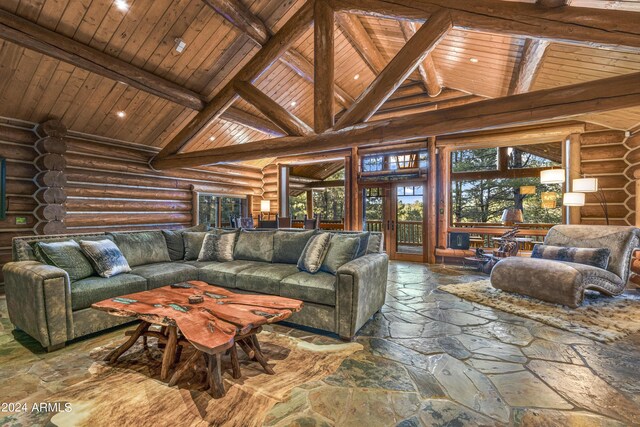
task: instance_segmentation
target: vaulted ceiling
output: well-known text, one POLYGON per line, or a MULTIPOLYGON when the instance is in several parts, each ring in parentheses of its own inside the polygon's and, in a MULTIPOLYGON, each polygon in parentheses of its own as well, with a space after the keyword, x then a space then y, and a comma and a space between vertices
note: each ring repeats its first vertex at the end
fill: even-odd
MULTIPOLYGON (((195 92, 205 101, 210 100, 259 49, 259 45, 201 0, 4 0, 0 4, 1 9, 195 92), (176 39, 183 39, 187 46, 180 54, 176 50, 176 39)), ((159 148, 167 144, 196 114, 194 110, 142 90, 7 41, 0 18, 0 115, 38 123, 55 116, 72 130, 159 148)), ((430 98, 418 72, 413 72, 400 90, 384 104, 374 119, 421 109, 432 109, 510 94, 527 44, 525 38, 453 29, 430 55, 439 82, 444 89, 440 95, 430 98)), ((380 71, 406 43, 406 35, 399 21, 366 16, 347 15, 336 20, 339 30, 335 32, 335 79, 342 98, 336 97, 335 111, 339 112, 362 93, 380 71), (357 43, 344 25, 345 20, 364 30, 364 35, 372 44, 369 50, 356 49, 357 43)), ((640 53, 552 43, 544 51, 539 70, 529 90, 550 88, 640 71, 640 53)), ((313 64, 313 30, 311 26, 293 45, 289 56, 277 61, 254 82, 255 86, 307 124, 313 127, 313 83, 295 68, 296 58, 313 64)), ((183 149, 193 151, 265 139, 282 132, 250 104, 239 98, 228 113, 213 122, 183 149), (246 126, 247 117, 264 126, 246 126)), ((241 0, 274 34, 302 5, 304 0, 241 0)), ((583 116, 579 119, 619 129, 635 129, 640 123, 640 107, 583 116)), ((640 12, 640 1, 571 0, 569 6, 619 9, 640 12)), ((254 160, 253 165, 262 166, 264 162, 254 160)))

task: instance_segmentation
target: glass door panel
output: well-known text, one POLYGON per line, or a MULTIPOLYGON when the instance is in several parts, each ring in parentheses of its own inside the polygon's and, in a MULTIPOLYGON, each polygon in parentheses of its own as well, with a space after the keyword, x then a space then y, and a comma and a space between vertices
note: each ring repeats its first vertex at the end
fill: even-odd
POLYGON ((389 222, 388 216, 386 212, 388 209, 387 196, 386 198, 387 189, 384 187, 372 187, 363 189, 363 229, 366 231, 384 232, 385 234, 384 242, 386 250, 388 241, 387 230, 387 222, 389 222))
POLYGON ((424 205, 424 185, 397 185, 394 192, 395 200, 395 224, 392 224, 393 238, 395 253, 414 256, 418 259, 422 259, 423 249, 424 205))

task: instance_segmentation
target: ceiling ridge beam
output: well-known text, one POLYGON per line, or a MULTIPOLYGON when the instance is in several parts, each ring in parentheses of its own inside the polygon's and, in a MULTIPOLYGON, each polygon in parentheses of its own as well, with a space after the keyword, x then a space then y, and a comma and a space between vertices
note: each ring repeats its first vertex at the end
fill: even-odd
POLYGON ((220 117, 223 112, 230 107, 237 98, 234 87, 235 82, 240 81, 251 82, 261 75, 268 68, 290 47, 293 42, 305 32, 313 20, 313 1, 307 1, 282 27, 235 75, 206 105, 203 110, 190 120, 188 124, 180 130, 176 136, 160 151, 152 163, 164 157, 177 153, 190 141, 195 137, 214 120, 220 117))
POLYGON ((98 50, 40 26, 32 22, 0 9, 0 38, 34 51, 118 82, 124 83, 142 91, 194 110, 200 110, 205 107, 205 103, 200 95, 175 83, 98 50))
POLYGON ((335 18, 344 35, 354 49, 361 57, 367 66, 370 68, 374 75, 378 75, 383 70, 386 65, 386 60, 378 49, 361 22, 357 16, 346 14, 336 14, 335 18))
POLYGON ((509 92, 510 95, 525 93, 530 91, 541 67, 544 56, 550 43, 546 40, 532 39, 526 39, 523 46, 522 51, 521 58, 517 66, 514 70, 514 74, 509 92))
POLYGON ((237 94, 255 107, 270 120, 290 135, 295 136, 309 136, 313 135, 313 130, 305 123, 252 84, 245 82, 235 81, 234 88, 237 94))
POLYGON ((241 109, 234 107, 230 107, 219 117, 223 120, 242 125, 258 131, 262 133, 276 137, 286 136, 286 132, 285 132, 270 121, 254 115, 241 109))
POLYGON ((422 22, 438 9, 445 8, 451 11, 455 28, 545 39, 549 41, 583 45, 591 47, 605 47, 636 52, 640 51, 640 13, 634 12, 576 7, 567 7, 549 8, 534 4, 496 0, 330 0, 335 11, 387 18, 422 22))
POLYGON ((444 9, 433 14, 427 23, 420 28, 415 34, 403 47, 349 109, 338 120, 335 127, 338 129, 353 125, 368 120, 388 98, 406 79, 424 59, 446 35, 453 26, 449 11, 444 9))
POLYGON ((264 157, 275 157, 290 156, 311 151, 321 152, 356 146, 415 141, 429 137, 498 128, 510 125, 525 125, 566 118, 579 115, 621 109, 640 105, 640 72, 567 86, 537 91, 479 102, 451 108, 415 114, 397 118, 366 123, 309 137, 285 137, 173 156, 154 165, 159 169, 248 160, 264 157))
MULTIPOLYGON (((203 0, 203 2, 214 10, 258 45, 262 46, 268 42, 272 35, 271 31, 261 19, 254 14, 239 0, 203 0)), ((289 67, 299 75, 310 83, 314 83, 313 70, 313 65, 300 52, 292 47, 279 58, 281 62, 289 67)), ((347 109, 353 102, 353 98, 343 89, 336 85, 335 90, 335 100, 347 109)))
MULTIPOLYGON (((418 66, 420 76, 429 96, 434 97, 440 94, 443 88, 442 88, 432 55, 428 54, 418 66)), ((407 21, 399 21, 400 27, 406 42, 408 41, 415 35, 416 31, 415 23, 407 21)))

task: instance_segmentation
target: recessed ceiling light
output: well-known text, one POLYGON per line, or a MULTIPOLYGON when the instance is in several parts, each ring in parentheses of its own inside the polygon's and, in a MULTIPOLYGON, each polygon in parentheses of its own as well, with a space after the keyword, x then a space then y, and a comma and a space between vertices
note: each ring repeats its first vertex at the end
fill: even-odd
POLYGON ((357 80, 361 77, 359 76, 361 75, 357 74, 353 76, 354 80, 357 80))
POLYGON ((215 140, 215 136, 210 136, 209 139, 210 141, 214 141, 215 140))
POLYGON ((298 104, 297 103, 296 101, 292 101, 290 105, 293 107, 294 107, 298 104))
POLYGON ((126 112, 124 111, 119 111, 115 114, 120 118, 122 118, 126 117, 126 112))
POLYGON ((116 8, 120 10, 125 12, 129 10, 129 4, 125 1, 127 0, 115 0, 114 5, 115 3, 116 8))
POLYGON ((468 60, 473 63, 477 63, 480 61, 477 58, 473 57, 468 60))

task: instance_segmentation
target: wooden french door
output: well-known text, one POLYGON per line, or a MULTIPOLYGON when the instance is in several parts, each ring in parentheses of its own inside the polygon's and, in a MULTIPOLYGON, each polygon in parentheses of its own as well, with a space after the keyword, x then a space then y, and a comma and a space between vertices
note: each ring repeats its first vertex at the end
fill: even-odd
POLYGON ((422 262, 424 258, 425 242, 425 182, 403 182, 368 185, 363 188, 363 229, 371 231, 380 231, 384 233, 385 249, 391 259, 422 262))

